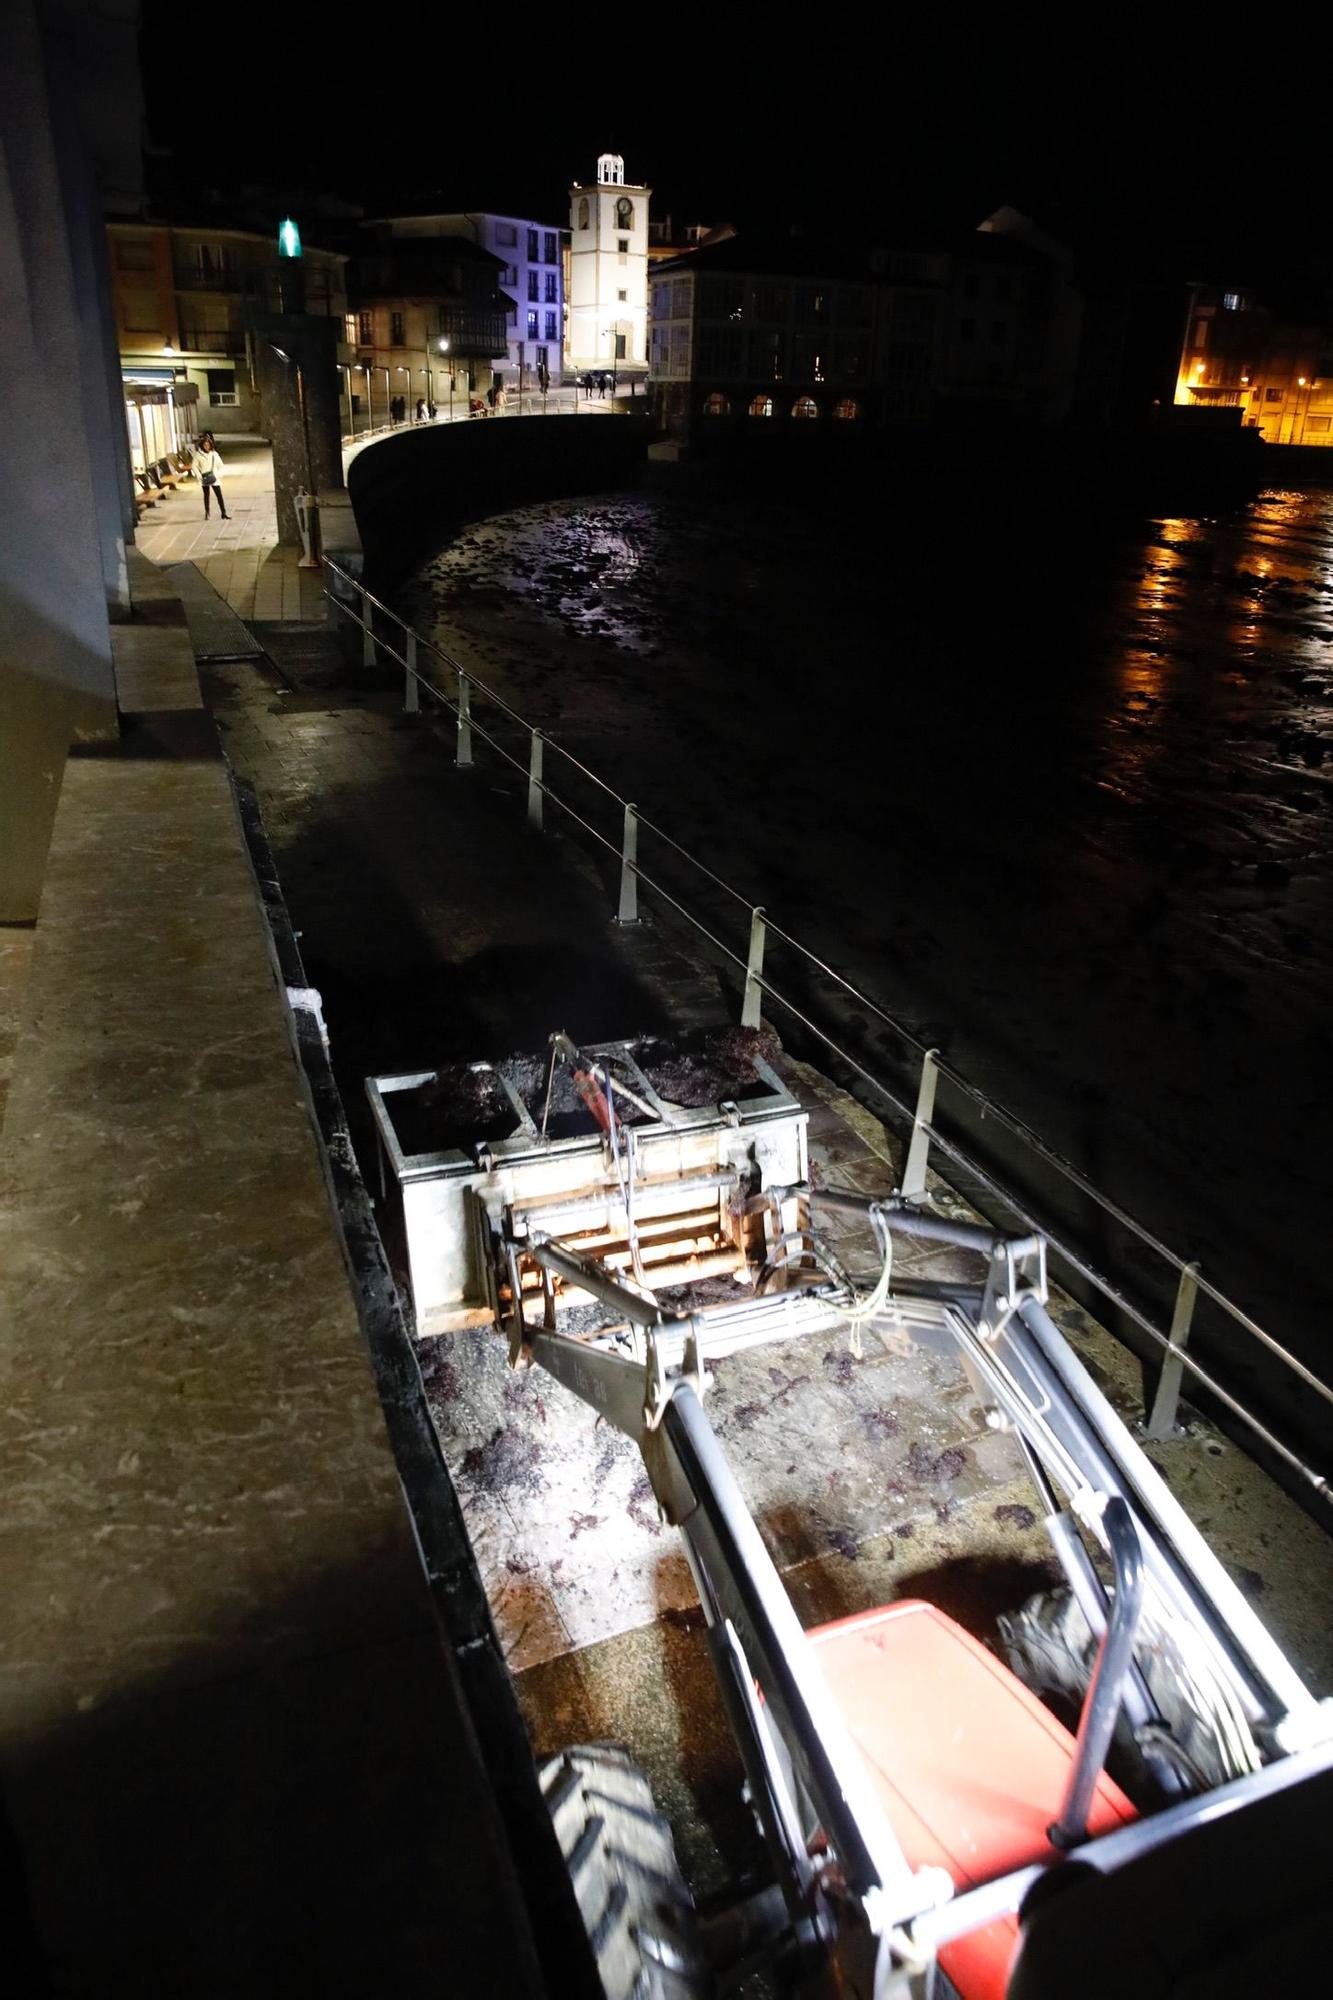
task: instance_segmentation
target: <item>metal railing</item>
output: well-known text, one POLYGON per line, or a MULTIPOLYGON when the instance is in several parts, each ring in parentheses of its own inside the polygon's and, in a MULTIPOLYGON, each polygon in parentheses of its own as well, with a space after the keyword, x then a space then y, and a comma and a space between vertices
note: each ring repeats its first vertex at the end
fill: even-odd
POLYGON ((470 391, 456 392, 451 416, 447 396, 444 404, 437 404, 436 418, 418 421, 411 415, 399 422, 367 422, 355 430, 341 433, 342 446, 359 445, 384 436, 483 417, 487 419, 586 413, 611 414, 610 399, 585 398, 582 391, 567 385, 561 385, 545 394, 535 386, 507 391, 504 408, 494 410, 484 403, 484 398, 470 391), (483 401, 483 409, 474 410, 469 406, 476 401, 483 401))
POLYGON ((1190 1346, 1199 1298, 1206 1298, 1244 1338, 1283 1370, 1289 1384, 1333 1407, 1333 1389, 1203 1274, 1197 1261, 1182 1257, 1102 1191, 1021 1119, 987 1094, 864 990, 794 936, 561 744, 435 642, 422 635, 346 570, 326 558, 325 596, 362 631, 362 664, 373 667, 383 655, 403 669, 405 711, 420 712, 423 692, 456 720, 456 767, 472 768, 476 741, 483 743, 524 780, 528 823, 543 831, 548 804, 570 821, 616 864, 616 922, 628 925, 638 922, 640 887, 693 930, 743 977, 740 1024, 755 1029, 766 1004, 781 1010, 830 1052, 906 1129, 906 1155, 898 1194, 915 1202, 927 1197, 930 1160, 935 1153, 972 1184, 966 1197, 981 1210, 988 1195, 1025 1228, 1046 1237, 1051 1256, 1138 1329, 1162 1357, 1155 1392, 1144 1414, 1147 1437, 1162 1440, 1175 1429, 1184 1375, 1219 1402, 1297 1477, 1325 1499, 1333 1498, 1329 1482, 1198 1359, 1190 1346), (984 1122, 1021 1146, 1054 1179, 1077 1194, 1166 1272, 1175 1291, 1169 1329, 1037 1215, 1030 1201, 1007 1187, 973 1149, 940 1127, 935 1109, 942 1087, 984 1122), (915 1091, 887 1082, 813 1017, 809 1005, 778 988, 764 966, 773 940, 789 950, 817 981, 891 1032, 915 1068, 915 1091), (659 844, 672 865, 681 866, 745 913, 745 927, 733 944, 720 935, 717 920, 705 920, 639 858, 642 835, 659 844), (548 757, 597 801, 581 810, 552 786, 548 757), (610 806, 618 818, 613 832, 605 831, 588 814, 610 806), (453 692, 423 670, 423 657, 440 664, 453 692), (377 616, 397 630, 398 646, 375 625, 377 616), (477 702, 491 710, 488 726, 478 719, 477 702))

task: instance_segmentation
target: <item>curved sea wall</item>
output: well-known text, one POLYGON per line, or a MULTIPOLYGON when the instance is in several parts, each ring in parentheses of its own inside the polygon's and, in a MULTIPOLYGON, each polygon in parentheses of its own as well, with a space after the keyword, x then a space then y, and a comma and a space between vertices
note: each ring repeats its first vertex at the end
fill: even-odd
POLYGON ((347 485, 363 549, 365 582, 382 595, 464 523, 542 500, 618 489, 634 484, 643 471, 649 426, 632 418, 563 415, 480 419, 408 429, 365 447, 349 464, 347 485))

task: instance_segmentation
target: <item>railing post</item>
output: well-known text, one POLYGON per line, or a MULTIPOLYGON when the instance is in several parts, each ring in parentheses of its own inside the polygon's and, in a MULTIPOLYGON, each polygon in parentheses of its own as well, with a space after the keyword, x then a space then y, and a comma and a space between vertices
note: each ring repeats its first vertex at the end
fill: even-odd
POLYGON ((624 818, 621 871, 617 920, 621 925, 638 922, 637 893, 637 815, 635 805, 627 803, 624 809, 624 818))
POLYGON ((471 685, 468 677, 460 672, 458 678, 458 713, 456 767, 469 769, 473 764, 471 724, 471 685))
POLYGON ((913 1127, 899 1193, 906 1199, 920 1199, 926 1192, 926 1175, 930 1145, 929 1127, 933 1119, 937 1081, 937 1061, 939 1050, 931 1048, 924 1053, 913 1127))
POLYGON ((538 831, 542 831, 543 817, 543 800, 542 777, 544 740, 541 732, 533 728, 531 735, 527 814, 529 825, 538 831))
POLYGON ((417 674, 417 634, 410 628, 406 632, 405 663, 404 711, 410 713, 418 713, 420 708, 420 692, 417 674))
POLYGON ((1170 1344, 1163 1362, 1146 1430, 1148 1439, 1160 1441, 1170 1436, 1175 1426, 1184 1365, 1183 1356, 1188 1344, 1197 1294, 1197 1281, 1201 1266, 1192 1261, 1181 1269, 1170 1334, 1170 1344))
POLYGON ((378 661, 373 627, 374 611, 366 592, 363 587, 360 592, 362 635, 362 667, 374 667, 378 661))
POLYGON ((761 1022, 762 1000, 762 980, 766 935, 763 908, 756 905, 752 911, 752 917, 741 1018, 741 1026, 748 1028, 758 1028, 761 1022))

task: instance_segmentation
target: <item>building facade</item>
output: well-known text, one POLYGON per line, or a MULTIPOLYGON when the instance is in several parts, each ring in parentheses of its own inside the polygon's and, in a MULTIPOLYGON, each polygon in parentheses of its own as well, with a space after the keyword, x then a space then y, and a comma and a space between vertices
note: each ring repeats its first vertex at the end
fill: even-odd
MULTIPOLYGON (((180 439, 205 428, 220 434, 266 434, 252 330, 256 317, 281 310, 281 274, 277 238, 240 230, 115 221, 107 224, 113 299, 132 453, 161 457, 180 439)), ((300 260, 305 312, 340 319, 346 314, 345 254, 304 246, 300 260)))
POLYGON ((1244 290, 1194 284, 1189 291, 1174 396, 1174 405, 1197 411, 1237 412, 1231 421, 1260 432, 1266 444, 1333 446, 1333 333, 1319 325, 1281 320, 1244 290))
POLYGON ((364 225, 365 244, 348 271, 349 298, 343 361, 346 429, 351 433, 390 422, 391 406, 401 397, 409 419, 421 404, 453 413, 489 389, 495 370, 503 374, 507 353, 507 296, 500 290, 501 261, 466 236, 406 226, 439 218, 395 218, 364 225))
POLYGON ((693 439, 741 427, 922 425, 932 410, 934 352, 942 289, 939 261, 918 253, 877 260, 799 237, 761 239, 735 235, 653 269, 650 376, 658 419, 674 437, 693 439))
POLYGON ((648 277, 650 187, 626 182, 623 157, 607 153, 599 156, 595 184, 574 183, 570 190, 570 233, 568 317, 566 369, 576 377, 588 372, 612 372, 625 381, 648 373, 648 277))
POLYGON ((392 223, 396 235, 404 239, 414 236, 444 236, 467 239, 496 259, 500 267, 499 283, 505 299, 505 353, 499 371, 511 391, 536 389, 543 367, 554 384, 561 380, 565 298, 563 233, 556 225, 486 212, 456 212, 452 214, 398 218, 392 223))
POLYGON ((1002 424, 1044 427, 1064 422, 1075 401, 1083 302, 1072 281, 1072 256, 1017 210, 1002 207, 950 247, 947 260, 946 301, 940 318, 936 378, 939 418, 957 429, 1002 424))

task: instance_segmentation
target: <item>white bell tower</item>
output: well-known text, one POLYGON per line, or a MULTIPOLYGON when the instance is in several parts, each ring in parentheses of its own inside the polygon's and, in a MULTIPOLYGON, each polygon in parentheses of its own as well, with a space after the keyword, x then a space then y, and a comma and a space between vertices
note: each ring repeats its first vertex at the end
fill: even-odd
POLYGON ((574 183, 570 190, 570 270, 569 275, 567 373, 614 372, 622 380, 647 373, 647 291, 649 186, 626 181, 623 157, 605 152, 598 158, 595 184, 574 183))

